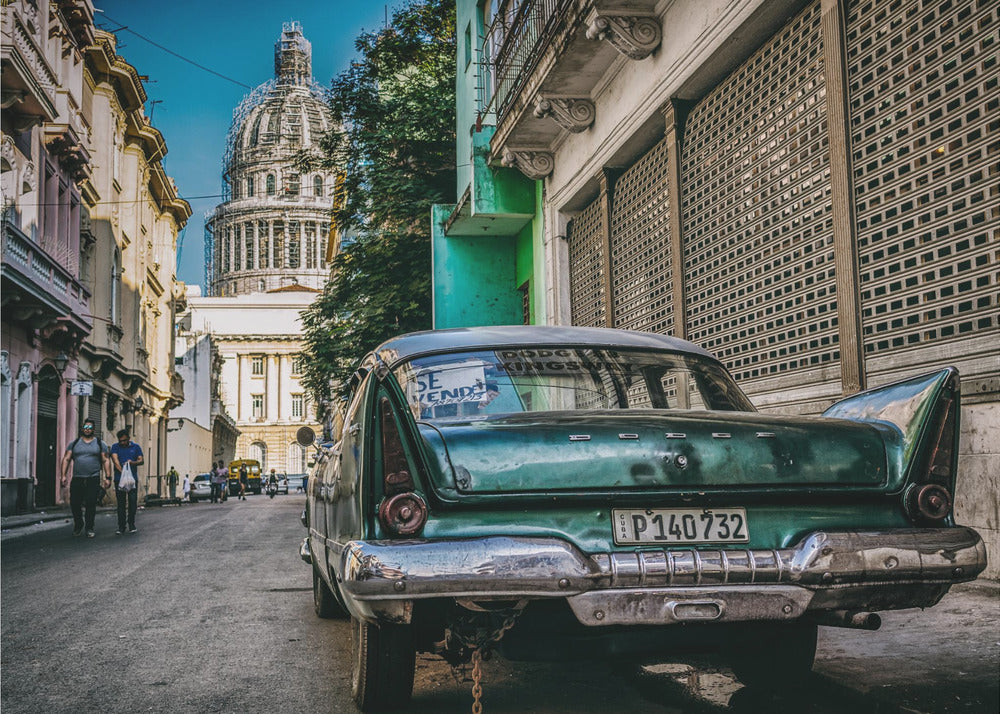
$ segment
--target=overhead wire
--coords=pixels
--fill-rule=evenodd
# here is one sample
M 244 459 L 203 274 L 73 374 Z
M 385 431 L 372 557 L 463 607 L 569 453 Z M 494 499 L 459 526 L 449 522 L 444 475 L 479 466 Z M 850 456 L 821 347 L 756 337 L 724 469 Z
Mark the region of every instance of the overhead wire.
M 183 61 L 211 74 L 249 90 L 254 89 L 251 86 L 211 69 L 172 50 L 141 34 L 132 29 L 123 23 L 103 13 L 106 19 L 120 26 L 117 31 L 123 30 Z

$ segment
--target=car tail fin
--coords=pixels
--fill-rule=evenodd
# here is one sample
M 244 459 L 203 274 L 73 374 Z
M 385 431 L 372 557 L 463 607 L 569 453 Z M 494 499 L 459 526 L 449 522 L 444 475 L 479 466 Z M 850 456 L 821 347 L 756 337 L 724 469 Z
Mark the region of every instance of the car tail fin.
M 950 367 L 942 370 L 863 392 L 838 402 L 824 412 L 823 416 L 881 424 L 898 433 L 898 437 L 895 458 L 899 483 L 904 489 L 905 509 L 915 522 L 940 522 L 950 520 L 957 468 L 960 421 L 960 381 L 958 371 Z

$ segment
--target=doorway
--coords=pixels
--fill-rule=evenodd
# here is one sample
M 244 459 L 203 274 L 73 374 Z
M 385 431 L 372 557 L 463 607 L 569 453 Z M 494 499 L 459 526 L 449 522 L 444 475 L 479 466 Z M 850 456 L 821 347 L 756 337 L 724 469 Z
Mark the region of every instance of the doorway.
M 35 472 L 37 483 L 35 490 L 35 507 L 47 507 L 56 505 L 57 459 L 56 447 L 59 392 L 61 381 L 55 371 L 46 366 L 42 371 L 39 377 L 38 391 Z

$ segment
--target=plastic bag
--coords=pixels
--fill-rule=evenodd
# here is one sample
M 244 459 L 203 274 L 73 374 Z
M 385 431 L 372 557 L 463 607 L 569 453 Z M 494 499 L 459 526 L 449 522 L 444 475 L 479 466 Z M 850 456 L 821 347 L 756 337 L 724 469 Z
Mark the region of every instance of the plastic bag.
M 117 487 L 121 490 L 128 491 L 135 489 L 136 483 L 130 464 L 127 461 L 123 466 Z

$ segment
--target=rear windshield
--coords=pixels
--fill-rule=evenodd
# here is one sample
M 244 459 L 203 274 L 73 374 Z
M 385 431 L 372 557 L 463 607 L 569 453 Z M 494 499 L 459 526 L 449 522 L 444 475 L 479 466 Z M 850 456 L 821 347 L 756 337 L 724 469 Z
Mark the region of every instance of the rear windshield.
M 416 358 L 395 368 L 394 372 L 416 418 L 427 420 L 466 419 L 472 417 L 529 412 L 625 409 L 668 409 L 754 411 L 753 407 L 725 369 L 713 362 L 695 356 L 661 352 L 566 347 L 539 349 L 513 349 L 453 353 Z

